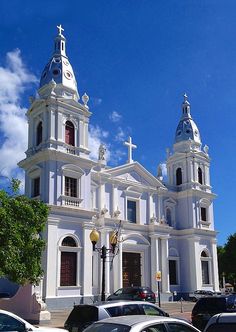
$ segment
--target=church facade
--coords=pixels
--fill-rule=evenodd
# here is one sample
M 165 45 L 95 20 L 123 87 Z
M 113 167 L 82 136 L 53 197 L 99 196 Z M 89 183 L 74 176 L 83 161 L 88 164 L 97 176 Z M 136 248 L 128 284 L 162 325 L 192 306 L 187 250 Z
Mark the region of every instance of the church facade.
M 115 256 L 107 258 L 105 264 L 105 290 L 106 296 L 122 287 L 137 285 L 150 286 L 153 291 L 157 291 L 157 272 L 161 272 L 160 290 L 162 299 L 169 300 L 175 291 L 181 296 L 197 289 L 219 290 L 216 235 L 214 228 L 213 203 L 215 196 L 211 189 L 210 180 L 210 160 L 207 146 L 202 148 L 200 133 L 190 114 L 190 104 L 186 95 L 182 104 L 182 113 L 177 127 L 172 151 L 167 151 L 167 181 L 163 179 L 160 167 L 157 176 L 152 175 L 138 162 L 132 160 L 132 149 L 135 148 L 130 138 L 126 143 L 129 153 L 127 163 L 113 168 L 106 164 L 105 147 L 101 144 L 97 160 L 91 160 L 88 143 L 90 111 L 88 106 L 89 98 L 85 93 L 80 100 L 73 69 L 66 54 L 66 40 L 62 33 L 62 29 L 60 25 L 55 39 L 53 54 L 42 73 L 37 99 L 31 98 L 31 104 L 27 113 L 29 127 L 27 157 L 18 164 L 25 170 L 25 192 L 27 196 L 42 200 L 50 206 L 50 213 L 44 235 L 47 244 L 42 260 L 44 272 L 41 294 L 49 309 L 70 307 L 75 303 L 88 302 L 99 297 L 101 293 L 102 275 L 102 261 L 99 252 L 93 251 L 90 236 L 91 230 L 96 229 L 100 236 L 96 246 L 110 248 L 110 236 L 117 230 L 119 236 Z

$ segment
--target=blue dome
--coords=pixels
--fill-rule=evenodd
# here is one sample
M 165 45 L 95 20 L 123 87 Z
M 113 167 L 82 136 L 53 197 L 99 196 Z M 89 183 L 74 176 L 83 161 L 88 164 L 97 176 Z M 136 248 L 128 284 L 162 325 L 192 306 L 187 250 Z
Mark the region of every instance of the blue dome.
M 201 140 L 199 131 L 197 126 L 193 120 L 190 113 L 190 103 L 188 102 L 186 94 L 184 96 L 184 101 L 182 105 L 182 109 L 183 113 L 179 123 L 176 130 L 175 137 L 175 143 L 179 143 L 178 142 L 191 140 L 197 143 L 201 144 Z
M 77 88 L 77 84 L 72 67 L 66 55 L 65 46 L 66 40 L 64 36 L 60 32 L 55 39 L 55 43 L 54 52 L 51 58 L 45 67 L 42 73 L 40 81 L 40 89 L 51 82 L 52 80 L 58 85 L 55 90 L 60 94 L 75 95 L 78 100 L 79 96 Z

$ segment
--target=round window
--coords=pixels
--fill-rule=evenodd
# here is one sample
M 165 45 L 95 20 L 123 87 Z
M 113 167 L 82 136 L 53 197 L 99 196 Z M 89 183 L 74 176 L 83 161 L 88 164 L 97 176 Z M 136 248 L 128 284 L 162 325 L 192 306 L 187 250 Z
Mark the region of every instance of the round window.
M 63 62 L 67 67 L 69 64 L 70 63 L 66 60 L 64 60 Z
M 180 129 L 177 133 L 178 137 L 179 136 L 181 135 L 181 131 Z
M 69 71 L 65 71 L 65 74 L 64 74 L 67 79 L 72 79 L 73 76 L 71 72 Z
M 60 70 L 58 69 L 54 69 L 52 73 L 53 73 L 54 76 L 58 76 L 60 74 Z
M 54 60 L 56 63 L 60 63 L 61 61 L 61 59 L 59 58 L 55 58 Z

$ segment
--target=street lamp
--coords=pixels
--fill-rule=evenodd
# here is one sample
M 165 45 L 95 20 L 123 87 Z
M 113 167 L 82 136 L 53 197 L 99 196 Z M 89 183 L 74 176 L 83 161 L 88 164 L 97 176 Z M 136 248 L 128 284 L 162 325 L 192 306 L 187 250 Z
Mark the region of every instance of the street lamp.
M 93 247 L 93 251 L 96 251 L 100 253 L 101 254 L 102 264 L 102 286 L 101 297 L 101 301 L 105 301 L 105 264 L 107 256 L 107 254 L 109 254 L 111 253 L 113 257 L 119 252 L 115 250 L 118 242 L 118 231 L 113 231 L 110 236 L 109 241 L 110 239 L 111 248 L 107 248 L 104 244 L 101 248 L 98 248 L 96 245 L 99 239 L 99 234 L 97 230 L 95 229 L 93 229 L 90 234 L 90 239 L 92 243 Z

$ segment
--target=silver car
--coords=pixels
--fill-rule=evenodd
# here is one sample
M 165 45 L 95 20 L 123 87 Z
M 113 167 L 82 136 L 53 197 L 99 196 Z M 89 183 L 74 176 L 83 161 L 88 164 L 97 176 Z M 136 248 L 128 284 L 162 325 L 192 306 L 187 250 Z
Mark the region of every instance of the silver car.
M 97 302 L 93 304 L 83 304 L 75 305 L 67 319 L 64 326 L 69 332 L 80 332 L 90 325 L 94 322 L 99 321 L 106 318 L 113 317 L 131 315 L 144 315 L 165 316 L 169 316 L 169 314 L 162 310 L 162 309 L 151 303 L 140 301 L 126 301 L 115 301 L 101 302 Z
M 180 319 L 161 316 L 156 317 L 150 316 L 138 315 L 140 316 L 126 316 L 116 317 L 105 319 L 101 321 L 94 323 L 85 329 L 84 332 L 201 332 L 186 321 Z

